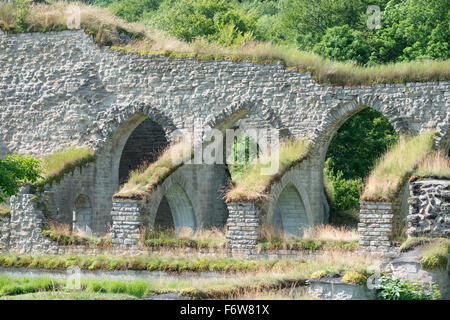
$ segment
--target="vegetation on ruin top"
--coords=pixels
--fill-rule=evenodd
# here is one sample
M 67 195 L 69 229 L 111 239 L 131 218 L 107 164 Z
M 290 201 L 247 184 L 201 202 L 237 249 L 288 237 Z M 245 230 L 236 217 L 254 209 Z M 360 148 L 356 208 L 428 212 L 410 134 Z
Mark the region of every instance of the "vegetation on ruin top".
M 126 198 L 143 199 L 150 195 L 156 186 L 163 182 L 165 178 L 166 178 L 185 162 L 183 161 L 191 158 L 191 143 L 181 140 L 182 141 L 172 144 L 163 150 L 157 160 L 149 164 L 145 163 L 141 164 L 139 168 L 131 172 L 127 181 L 114 196 L 114 198 Z
M 380 200 L 389 201 L 399 194 L 401 188 L 415 171 L 418 165 L 433 151 L 434 143 L 433 136 L 436 134 L 432 132 L 427 132 L 411 137 L 401 137 L 395 144 L 388 148 L 386 152 L 377 162 L 374 168 L 369 175 L 366 181 L 363 193 L 362 198 L 368 200 Z M 433 168 L 428 165 L 427 168 Z
M 226 190 L 225 199 L 227 202 L 248 201 L 263 201 L 268 200 L 268 196 L 267 191 L 271 184 L 281 177 L 291 168 L 305 158 L 308 152 L 308 145 L 306 141 L 302 139 L 292 140 L 294 139 L 285 139 L 280 141 L 278 151 L 279 155 L 278 160 L 278 169 L 271 173 L 270 166 L 277 167 L 271 161 L 271 153 L 275 151 L 269 149 L 264 153 L 260 155 L 256 163 L 251 163 L 247 166 L 243 167 L 242 172 L 231 172 L 232 176 L 231 186 Z
M 417 169 L 414 173 L 414 175 L 412 179 L 416 179 L 426 177 L 430 177 L 450 179 L 450 158 L 445 156 L 445 154 L 440 150 L 433 152 L 425 157 L 419 164 Z
M 73 174 L 76 169 L 82 170 L 87 164 L 93 162 L 95 159 L 94 151 L 86 147 L 68 147 L 56 151 L 49 155 L 43 157 L 41 161 L 42 170 L 41 177 L 37 182 L 32 185 L 41 192 L 46 184 L 51 184 L 54 182 L 60 182 L 65 175 L 69 173 Z
M 420 247 L 420 263 L 422 267 L 427 270 L 432 270 L 442 268 L 446 268 L 448 261 L 448 257 L 450 253 L 450 240 L 445 238 L 414 237 L 410 237 L 399 247 L 399 252 L 407 252 L 415 249 Z
M 123 53 L 135 52 L 139 54 L 161 54 L 174 58 L 196 58 L 200 60 L 229 59 L 236 61 L 248 60 L 257 63 L 262 63 L 280 61 L 288 68 L 296 69 L 300 72 L 311 72 L 314 79 L 322 83 L 328 83 L 342 85 L 374 84 L 381 83 L 400 83 L 422 81 L 437 81 L 450 79 L 450 61 L 425 59 L 404 62 L 366 65 L 345 60 L 338 61 L 330 60 L 329 55 L 324 57 L 312 52 L 299 50 L 296 46 L 286 42 L 257 41 L 251 37 L 251 31 L 244 34 L 238 32 L 236 37 L 235 29 L 224 26 L 218 29 L 224 31 L 231 29 L 230 41 L 224 41 L 224 35 L 213 41 L 207 37 L 187 38 L 183 32 L 168 30 L 169 33 L 177 35 L 178 38 L 140 23 L 129 23 L 114 15 L 107 9 L 76 2 L 72 3 L 60 2 L 52 4 L 46 4 L 40 3 L 28 5 L 21 1 L 14 1 L 20 4 L 0 2 L 0 28 L 10 33 L 25 32 L 34 32 L 59 31 L 67 29 L 68 8 L 74 4 L 80 8 L 81 18 L 81 28 L 91 35 L 98 44 L 109 46 Z M 171 22 L 164 21 L 157 26 L 166 26 Z M 327 50 L 318 48 L 316 52 L 328 52 Z

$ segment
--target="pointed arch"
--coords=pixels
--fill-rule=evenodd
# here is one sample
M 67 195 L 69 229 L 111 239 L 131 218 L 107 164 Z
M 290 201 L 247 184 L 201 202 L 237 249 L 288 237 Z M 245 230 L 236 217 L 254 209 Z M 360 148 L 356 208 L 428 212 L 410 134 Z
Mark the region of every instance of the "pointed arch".
M 157 221 L 172 221 L 176 231 L 180 230 L 182 228 L 189 228 L 194 231 L 197 229 L 197 222 L 195 216 L 193 207 L 191 201 L 181 185 L 177 183 L 175 183 L 170 186 L 160 203 L 155 219 L 155 223 Z M 169 206 L 169 208 L 166 207 L 165 210 L 160 210 L 161 206 L 165 204 L 166 199 Z
M 280 226 L 283 231 L 286 235 L 298 237 L 302 235 L 302 230 L 310 224 L 306 212 L 306 208 L 298 191 L 294 184 L 289 183 L 283 190 L 279 196 L 275 208 L 272 220 L 273 224 Z

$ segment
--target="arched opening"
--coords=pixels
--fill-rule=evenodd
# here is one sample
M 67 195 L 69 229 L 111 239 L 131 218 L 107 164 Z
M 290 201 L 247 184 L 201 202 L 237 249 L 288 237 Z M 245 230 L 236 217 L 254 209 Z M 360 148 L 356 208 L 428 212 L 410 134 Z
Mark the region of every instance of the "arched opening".
M 284 188 L 279 197 L 276 205 L 272 219 L 272 224 L 278 229 L 282 230 L 287 237 L 301 237 L 303 233 L 303 229 L 309 225 L 309 223 L 304 204 L 298 191 L 294 185 L 291 183 Z
M 174 183 L 167 191 L 160 203 L 158 210 L 156 214 L 154 226 L 157 228 L 174 228 L 176 231 L 182 228 L 189 228 L 195 232 L 197 225 L 192 203 L 184 190 L 178 183 Z
M 73 216 L 73 220 L 72 229 L 74 232 L 78 232 L 83 234 L 90 235 L 92 234 L 92 205 L 89 196 L 82 194 L 76 198 L 74 203 Z
M 161 125 L 149 118 L 147 118 L 131 133 L 123 149 L 120 160 L 119 171 L 119 184 L 125 183 L 130 173 L 130 172 L 138 168 L 138 166 L 144 162 L 150 163 L 154 161 L 159 153 L 168 143 L 165 133 Z
M 330 222 L 334 224 L 356 227 L 359 219 L 359 205 L 360 193 L 364 179 L 370 172 L 379 157 L 385 152 L 387 147 L 395 142 L 398 138 L 397 132 L 386 117 L 380 112 L 372 108 L 364 108 L 346 120 L 343 124 L 339 126 L 330 143 L 326 152 L 324 170 L 324 182 L 326 194 L 330 205 Z

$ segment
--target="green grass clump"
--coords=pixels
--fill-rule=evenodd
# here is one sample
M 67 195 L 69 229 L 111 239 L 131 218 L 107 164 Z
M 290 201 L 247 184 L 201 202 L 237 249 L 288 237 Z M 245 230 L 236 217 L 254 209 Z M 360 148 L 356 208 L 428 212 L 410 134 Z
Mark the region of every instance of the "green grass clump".
M 190 143 L 185 141 L 181 141 L 170 146 L 163 151 L 156 161 L 150 164 L 144 164 L 136 170 L 130 173 L 128 180 L 114 196 L 116 198 L 131 198 L 142 199 L 151 194 L 155 187 L 164 181 L 164 179 L 182 165 L 184 157 L 190 157 L 192 148 Z
M 286 171 L 306 157 L 308 150 L 307 142 L 301 139 L 294 140 L 292 139 L 286 139 L 281 141 L 279 147 L 279 157 L 278 170 L 273 174 L 262 174 L 264 170 L 267 170 L 270 166 L 270 152 L 275 152 L 272 150 L 266 153 L 261 156 L 256 164 L 250 164 L 247 170 L 241 174 L 235 176 L 235 178 L 232 182 L 232 185 L 226 193 L 226 202 L 232 202 L 239 201 L 264 200 L 268 199 L 267 191 L 272 182 L 280 178 Z
M 426 132 L 412 137 L 402 138 L 387 151 L 379 160 L 367 179 L 363 193 L 362 198 L 368 200 L 375 200 L 390 201 L 397 196 L 397 194 L 403 185 L 419 164 L 427 155 L 431 153 L 434 145 L 433 137 L 435 134 L 431 132 Z
M 29 278 L 23 277 L 15 278 L 7 276 L 0 276 L 0 296 L 15 295 L 30 293 L 41 291 L 45 291 L 54 290 L 63 286 L 61 281 L 45 278 Z
M 46 184 L 51 184 L 54 182 L 60 182 L 65 175 L 69 173 L 73 173 L 76 169 L 80 170 L 89 163 L 95 160 L 94 152 L 90 149 L 86 147 L 66 147 L 68 148 L 61 149 L 45 157 L 41 160 L 42 164 L 42 178 L 37 181 L 34 186 L 41 192 Z
M 298 239 L 292 238 L 288 239 L 284 239 L 277 237 L 272 237 L 270 240 L 266 239 L 260 239 L 258 242 L 258 246 L 263 250 L 287 250 L 308 251 L 331 250 L 337 250 L 335 249 L 350 251 L 354 251 L 358 245 L 359 241 L 331 240 L 303 239 Z
M 76 245 L 93 246 L 103 248 L 110 247 L 112 246 L 111 237 L 89 237 L 74 235 L 68 235 L 60 234 L 52 230 L 47 229 L 43 229 L 42 235 L 51 239 L 55 241 L 60 245 L 67 246 L 72 245 Z
M 422 268 L 427 270 L 444 269 L 447 267 L 448 262 L 448 258 L 450 251 L 450 240 L 443 238 L 438 238 L 427 244 L 423 250 L 422 255 L 420 262 Z
M 341 281 L 346 283 L 350 283 L 355 284 L 364 285 L 367 283 L 367 279 L 370 275 L 365 271 L 357 271 L 351 270 L 346 272 L 343 276 Z

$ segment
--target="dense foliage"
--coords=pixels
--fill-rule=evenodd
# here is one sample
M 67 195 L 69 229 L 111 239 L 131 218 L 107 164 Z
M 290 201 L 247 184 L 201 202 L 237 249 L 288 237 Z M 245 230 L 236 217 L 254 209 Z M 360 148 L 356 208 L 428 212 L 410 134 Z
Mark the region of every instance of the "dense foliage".
M 29 156 L 10 155 L 0 160 L 0 203 L 4 202 L 7 198 L 16 194 L 19 190 L 20 185 L 27 182 L 35 182 L 40 176 L 40 166 L 39 161 Z
M 450 1 L 432 0 L 254 0 L 229 1 L 222 0 L 83 0 L 83 2 L 109 7 L 113 13 L 131 22 L 139 21 L 151 26 L 164 30 L 181 39 L 191 41 L 200 37 L 226 45 L 241 44 L 248 39 L 273 41 L 294 45 L 303 50 L 315 52 L 323 56 L 342 61 L 354 61 L 360 64 L 370 64 L 413 60 L 418 58 L 447 59 L 449 55 L 449 23 L 448 14 L 450 7 Z M 367 21 L 375 21 L 373 13 L 367 10 L 370 5 L 376 5 L 381 9 L 380 24 L 373 31 L 367 27 Z
M 364 178 L 365 178 L 373 167 L 377 159 L 385 152 L 387 147 L 396 141 L 398 137 L 395 130 L 385 117 L 379 112 L 371 108 L 367 108 L 354 115 L 341 126 L 335 136 L 332 140 L 328 149 L 324 173 L 327 192 L 330 202 L 332 211 L 337 211 L 353 209 L 359 209 L 359 200 Z

